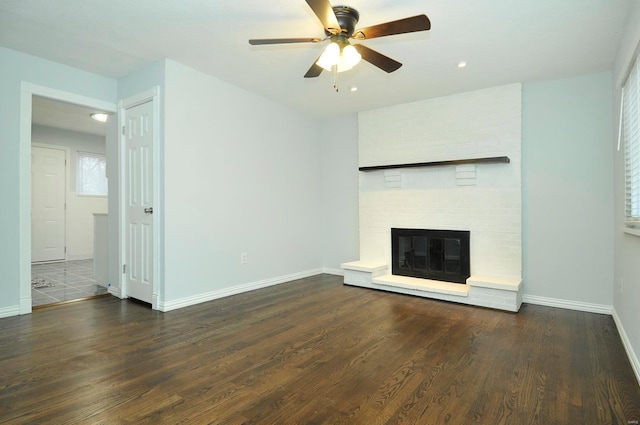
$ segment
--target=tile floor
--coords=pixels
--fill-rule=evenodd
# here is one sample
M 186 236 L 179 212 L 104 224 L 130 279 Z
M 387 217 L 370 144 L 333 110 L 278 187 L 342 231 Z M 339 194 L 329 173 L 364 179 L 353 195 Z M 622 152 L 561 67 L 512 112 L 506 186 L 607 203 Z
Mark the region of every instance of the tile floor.
M 81 260 L 51 263 L 36 263 L 32 264 L 32 279 L 43 279 L 54 286 L 32 289 L 32 306 L 37 306 L 66 301 L 74 300 L 107 293 L 107 289 L 97 284 L 94 278 L 93 269 L 93 259 Z

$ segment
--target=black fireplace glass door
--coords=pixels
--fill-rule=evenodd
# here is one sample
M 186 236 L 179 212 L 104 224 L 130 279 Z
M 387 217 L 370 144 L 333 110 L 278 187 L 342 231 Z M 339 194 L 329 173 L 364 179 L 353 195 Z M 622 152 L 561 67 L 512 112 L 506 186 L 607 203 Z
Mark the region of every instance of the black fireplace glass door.
M 465 283 L 470 274 L 469 249 L 470 231 L 410 229 L 391 228 L 392 246 L 392 273 L 398 275 L 439 280 L 460 283 Z
M 396 262 L 394 265 L 396 265 L 402 270 L 409 271 L 413 269 L 413 259 L 412 240 L 412 236 L 399 236 L 397 242 L 398 250 L 398 254 Z
M 448 239 L 444 239 L 444 254 L 443 256 L 445 265 L 444 270 L 445 273 L 454 274 L 459 274 L 461 270 L 461 246 L 460 239 Z
M 424 273 L 426 269 L 427 265 L 427 241 L 426 237 L 414 236 L 412 238 L 413 246 L 414 266 L 414 270 L 420 273 Z
M 411 275 L 424 276 L 426 271 L 427 263 L 427 239 L 424 237 L 407 235 L 409 236 L 399 236 L 397 240 L 397 258 L 394 263 L 397 268 Z
M 441 238 L 430 238 L 429 243 L 429 272 L 440 272 L 440 273 L 444 271 L 444 266 L 443 262 L 444 258 L 444 240 Z

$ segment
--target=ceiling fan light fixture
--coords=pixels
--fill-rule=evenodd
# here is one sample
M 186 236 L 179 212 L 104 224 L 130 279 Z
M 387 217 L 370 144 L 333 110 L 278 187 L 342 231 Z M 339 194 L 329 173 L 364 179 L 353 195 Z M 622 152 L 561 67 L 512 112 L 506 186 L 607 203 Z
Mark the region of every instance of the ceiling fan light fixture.
M 93 113 L 89 115 L 92 119 L 103 123 L 106 123 L 108 119 L 108 114 L 104 113 Z
M 351 69 L 360 62 L 361 56 L 354 46 L 348 44 L 343 48 L 341 56 L 341 62 L 346 69 L 343 70 Z
M 347 43 L 341 43 L 331 42 L 325 49 L 316 63 L 319 66 L 328 71 L 332 70 L 334 66 L 337 66 L 337 72 L 343 72 L 352 69 L 361 59 L 361 55 L 355 48 L 355 47 Z
M 332 41 L 325 49 L 321 55 L 316 63 L 319 66 L 328 71 L 331 71 L 332 67 L 338 64 L 340 60 L 340 48 L 338 44 Z
M 363 28 L 355 28 L 359 21 L 360 15 L 356 9 L 348 6 L 332 6 L 329 0 L 305 0 L 307 4 L 323 26 L 325 35 L 331 42 L 304 75 L 304 78 L 316 78 L 325 70 L 332 72 L 334 76 L 334 86 L 337 90 L 335 82 L 337 73 L 351 69 L 362 59 L 376 67 L 388 73 L 398 70 L 403 64 L 370 48 L 363 44 L 358 43 L 355 47 L 351 47 L 349 40 L 353 39 L 361 41 L 382 37 L 430 30 L 431 23 L 428 17 L 424 14 L 382 23 Z M 250 39 L 249 44 L 254 45 L 300 43 L 315 43 L 323 40 L 316 37 L 299 38 L 290 38 Z

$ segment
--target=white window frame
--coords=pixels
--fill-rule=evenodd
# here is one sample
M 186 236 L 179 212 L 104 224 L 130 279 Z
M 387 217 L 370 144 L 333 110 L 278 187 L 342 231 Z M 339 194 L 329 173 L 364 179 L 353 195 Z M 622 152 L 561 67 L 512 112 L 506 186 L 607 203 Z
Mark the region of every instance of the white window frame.
M 78 151 L 76 161 L 76 195 L 84 197 L 108 197 L 108 184 L 106 176 L 106 155 L 102 154 L 87 152 Z M 92 158 L 97 159 L 103 161 L 105 165 L 104 188 L 104 192 L 95 193 L 85 193 L 83 189 L 84 185 L 83 160 L 85 158 Z
M 637 54 L 630 72 L 623 86 L 623 96 L 621 116 L 622 120 L 622 137 L 624 144 L 625 197 L 624 214 L 625 228 L 629 229 L 640 230 L 640 70 Z

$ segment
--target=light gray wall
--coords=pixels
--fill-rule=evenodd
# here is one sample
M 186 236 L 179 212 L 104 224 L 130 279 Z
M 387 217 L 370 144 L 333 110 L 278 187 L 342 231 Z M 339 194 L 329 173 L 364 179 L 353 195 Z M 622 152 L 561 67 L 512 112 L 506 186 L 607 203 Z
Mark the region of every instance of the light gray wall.
M 611 73 L 601 73 L 560 80 L 523 84 L 523 259 L 525 295 L 561 300 L 568 300 L 605 306 L 612 306 L 613 254 L 613 147 Z
M 321 209 L 320 196 L 321 191 L 319 133 L 318 122 L 299 113 L 167 59 L 165 86 L 164 156 L 165 236 L 165 302 L 174 302 L 240 285 L 321 269 L 322 257 L 320 238 Z M 240 253 L 248 253 L 248 264 L 240 264 Z
M 614 175 L 615 189 L 615 261 L 614 294 L 614 314 L 621 335 L 626 342 L 638 381 L 640 382 L 640 321 L 638 313 L 640 302 L 640 236 L 623 233 L 625 195 L 624 162 L 624 153 L 623 149 L 619 152 L 612 147 L 615 171 Z M 633 11 L 629 16 L 625 33 L 614 65 L 613 82 L 615 134 L 618 131 L 617 126 L 620 114 L 620 97 L 621 87 L 625 80 L 628 70 L 640 41 L 640 2 L 636 2 Z
M 22 242 L 30 239 L 22 237 L 21 232 L 30 237 L 28 212 L 20 216 L 21 191 L 28 194 L 31 188 L 20 186 L 21 163 L 26 162 L 23 166 L 28 167 L 28 157 L 25 162 L 20 153 L 21 99 L 21 83 L 25 82 L 109 102 L 116 102 L 116 81 L 110 78 L 100 76 L 4 48 L 0 47 L 0 197 L 3 203 L 0 209 L 0 280 L 0 315 L 15 313 L 19 307 L 20 299 L 20 277 L 29 273 L 28 264 L 21 264 L 20 258 L 21 252 L 28 252 L 28 246 L 22 246 Z
M 359 182 L 358 159 L 358 114 L 351 114 L 326 120 L 320 123 L 321 172 L 322 184 L 321 201 L 322 215 L 321 229 L 323 260 L 323 266 L 327 272 L 341 273 L 340 264 L 346 262 L 359 260 L 358 204 Z

